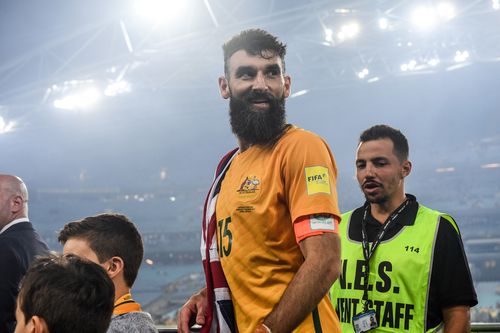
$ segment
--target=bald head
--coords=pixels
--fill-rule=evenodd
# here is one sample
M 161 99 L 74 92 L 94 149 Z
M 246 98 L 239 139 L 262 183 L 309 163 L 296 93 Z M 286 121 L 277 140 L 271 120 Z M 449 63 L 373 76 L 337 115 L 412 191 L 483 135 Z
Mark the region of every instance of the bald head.
M 16 219 L 28 216 L 28 208 L 27 204 L 28 198 L 28 193 L 26 185 L 19 177 L 11 175 L 0 174 L 0 228 L 6 225 Z

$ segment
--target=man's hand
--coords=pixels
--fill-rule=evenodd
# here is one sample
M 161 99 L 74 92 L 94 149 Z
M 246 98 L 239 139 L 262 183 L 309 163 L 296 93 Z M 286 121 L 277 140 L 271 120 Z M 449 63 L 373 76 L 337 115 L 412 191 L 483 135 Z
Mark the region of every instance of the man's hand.
M 178 333 L 190 333 L 190 327 L 195 324 L 201 325 L 205 325 L 205 320 L 207 305 L 207 299 L 206 288 L 204 288 L 192 296 L 183 306 L 180 310 L 177 319 Z

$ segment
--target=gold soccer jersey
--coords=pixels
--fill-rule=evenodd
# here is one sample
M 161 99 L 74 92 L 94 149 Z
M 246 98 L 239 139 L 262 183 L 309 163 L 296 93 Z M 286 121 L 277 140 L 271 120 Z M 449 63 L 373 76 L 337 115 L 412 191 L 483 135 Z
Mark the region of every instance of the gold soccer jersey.
M 296 240 L 293 223 L 301 217 L 316 214 L 330 214 L 339 217 L 336 188 L 336 168 L 334 159 L 326 143 L 317 135 L 292 126 L 273 147 L 253 146 L 235 157 L 223 180 L 216 207 L 218 248 L 222 267 L 230 288 L 234 304 L 236 321 L 240 333 L 251 332 L 272 310 L 279 301 L 304 259 Z M 338 319 L 326 295 L 316 309 L 300 325 L 294 332 L 315 332 L 319 324 L 324 332 L 340 332 Z M 315 227 L 311 224 L 311 235 L 317 234 Z

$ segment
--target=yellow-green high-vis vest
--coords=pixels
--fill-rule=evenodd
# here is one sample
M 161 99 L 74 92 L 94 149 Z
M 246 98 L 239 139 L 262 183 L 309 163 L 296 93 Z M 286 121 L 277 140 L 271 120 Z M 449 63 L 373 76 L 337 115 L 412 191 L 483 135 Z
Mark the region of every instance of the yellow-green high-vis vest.
M 413 225 L 406 225 L 392 238 L 381 242 L 376 249 L 369 262 L 370 267 L 369 271 L 368 294 L 370 308 L 376 311 L 379 327 L 372 332 L 425 332 L 429 287 L 433 258 L 434 248 L 440 217 L 452 224 L 458 234 L 458 228 L 450 216 L 420 205 Z M 332 303 L 339 316 L 343 332 L 354 332 L 352 321 L 353 316 L 363 311 L 363 304 L 362 300 L 364 284 L 364 258 L 361 242 L 349 239 L 348 232 L 351 221 L 352 211 L 342 215 L 342 222 L 339 226 L 339 233 L 341 237 L 341 250 L 342 264 L 341 275 L 331 288 L 330 293 Z M 426 332 L 436 332 L 443 328 L 441 324 Z

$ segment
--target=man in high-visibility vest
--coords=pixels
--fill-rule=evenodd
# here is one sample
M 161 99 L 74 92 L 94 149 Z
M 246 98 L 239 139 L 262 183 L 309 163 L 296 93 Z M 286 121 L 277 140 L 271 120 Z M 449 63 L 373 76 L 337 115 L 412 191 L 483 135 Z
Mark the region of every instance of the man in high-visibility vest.
M 412 165 L 408 158 L 409 149 L 407 139 L 399 130 L 385 125 L 375 125 L 361 134 L 356 155 L 356 177 L 367 201 L 363 206 L 342 215 L 342 223 L 339 228 L 342 243 L 341 247 L 342 267 L 341 276 L 331 288 L 331 300 L 339 316 L 343 332 L 470 332 L 470 307 L 478 303 L 457 225 L 451 216 L 428 208 L 418 203 L 415 196 L 404 193 L 404 179 L 411 173 Z

